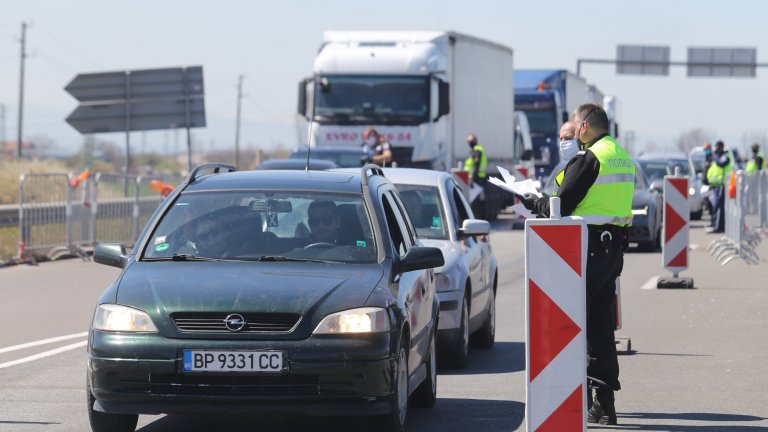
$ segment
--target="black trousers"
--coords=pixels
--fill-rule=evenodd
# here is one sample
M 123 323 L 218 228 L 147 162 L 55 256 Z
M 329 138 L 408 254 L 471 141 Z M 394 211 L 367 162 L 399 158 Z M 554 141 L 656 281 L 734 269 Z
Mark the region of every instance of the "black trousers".
M 614 332 L 615 324 L 614 303 L 616 279 L 620 276 L 623 266 L 623 260 L 624 240 L 616 233 L 612 233 L 612 240 L 604 243 L 601 239 L 602 230 L 589 228 L 588 233 L 587 282 L 587 337 L 589 357 L 593 358 L 588 365 L 587 374 L 606 383 L 611 391 L 620 390 L 619 375 L 619 369 Z

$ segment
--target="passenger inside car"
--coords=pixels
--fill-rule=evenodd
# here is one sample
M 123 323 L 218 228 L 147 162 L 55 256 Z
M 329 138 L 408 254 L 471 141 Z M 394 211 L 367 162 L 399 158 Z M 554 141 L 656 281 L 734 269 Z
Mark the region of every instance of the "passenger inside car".
M 340 221 L 336 205 L 333 201 L 327 200 L 314 201 L 309 205 L 308 212 L 308 224 L 311 231 L 310 236 L 310 244 L 319 243 L 325 243 L 336 244 L 338 237 L 338 233 Z

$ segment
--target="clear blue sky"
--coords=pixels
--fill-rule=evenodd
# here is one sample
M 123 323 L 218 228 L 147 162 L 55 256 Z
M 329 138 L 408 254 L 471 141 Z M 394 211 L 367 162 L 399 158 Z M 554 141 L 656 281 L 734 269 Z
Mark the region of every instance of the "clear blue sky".
M 187 65 L 204 65 L 208 127 L 194 131 L 198 147 L 231 148 L 234 138 L 237 75 L 245 74 L 242 145 L 266 148 L 281 143 L 289 148 L 296 144 L 296 116 L 297 82 L 309 74 L 324 30 L 455 30 L 499 42 L 514 48 L 516 68 L 564 68 L 575 70 L 577 58 L 614 58 L 617 44 L 671 45 L 672 60 L 684 60 L 689 46 L 758 47 L 758 61 L 766 62 L 768 47 L 764 21 L 768 14 L 768 3 L 757 1 L 660 0 L 629 1 L 455 1 L 441 0 L 368 2 L 362 1 L 281 1 L 79 0 L 57 1 L 5 0 L 0 19 L 0 102 L 6 106 L 6 139 L 15 139 L 18 92 L 20 21 L 29 21 L 25 124 L 25 138 L 43 135 L 53 138 L 62 151 L 75 151 L 83 138 L 63 120 L 76 106 L 77 102 L 62 89 L 77 73 Z M 581 73 L 605 93 L 619 97 L 622 129 L 635 131 L 638 149 L 653 141 L 660 148 L 671 144 L 682 131 L 702 126 L 735 147 L 742 147 L 745 131 L 765 131 L 768 69 L 759 69 L 757 79 L 686 78 L 684 68 L 673 68 L 670 77 L 617 76 L 612 65 L 585 65 Z M 132 134 L 133 147 L 162 150 L 167 135 L 172 147 L 173 133 Z M 123 145 L 122 133 L 100 136 Z M 179 134 L 179 150 L 183 150 L 184 134 Z

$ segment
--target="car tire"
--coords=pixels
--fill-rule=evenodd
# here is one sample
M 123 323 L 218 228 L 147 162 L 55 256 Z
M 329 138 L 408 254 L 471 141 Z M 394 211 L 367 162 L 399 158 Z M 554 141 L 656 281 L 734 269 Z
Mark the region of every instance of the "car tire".
M 690 216 L 690 220 L 701 220 L 702 218 L 703 210 L 698 210 L 700 211 L 692 212 L 691 212 Z
M 460 369 L 466 368 L 468 363 L 469 347 L 469 310 L 468 306 L 467 295 L 465 294 L 462 301 L 459 331 L 454 348 L 447 353 L 447 366 Z
M 412 399 L 413 403 L 417 406 L 424 407 L 431 407 L 436 403 L 437 385 L 437 369 L 436 332 L 433 333 L 430 344 L 430 349 L 429 356 L 426 361 L 427 375 L 425 379 L 414 392 Z
M 397 366 L 395 381 L 396 386 L 394 392 L 390 397 L 389 403 L 391 409 L 390 413 L 385 416 L 383 422 L 379 424 L 383 426 L 383 430 L 390 432 L 404 432 L 407 418 L 409 393 L 408 354 L 409 343 L 404 338 L 398 348 Z
M 88 416 L 92 432 L 134 432 L 138 421 L 138 414 L 109 414 L 93 410 L 95 399 L 89 387 L 87 390 L 88 412 Z
M 472 335 L 472 345 L 479 348 L 483 348 L 487 349 L 492 347 L 495 342 L 495 327 L 496 323 L 495 296 L 495 289 L 491 289 L 490 297 L 491 296 L 487 320 L 480 329 L 476 333 Z M 496 284 L 494 280 L 494 288 Z

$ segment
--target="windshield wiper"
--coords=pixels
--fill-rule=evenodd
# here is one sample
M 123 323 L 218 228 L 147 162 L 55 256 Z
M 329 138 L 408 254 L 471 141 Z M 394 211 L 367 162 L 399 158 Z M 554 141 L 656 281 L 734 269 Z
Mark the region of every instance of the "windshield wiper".
M 260 257 L 250 258 L 244 258 L 244 260 L 256 261 L 263 262 L 304 262 L 327 263 L 333 263 L 337 261 L 322 260 L 318 259 L 300 258 L 292 258 L 283 256 L 265 255 Z
M 141 260 L 144 261 L 224 261 L 220 258 L 202 257 L 195 256 L 187 253 L 177 253 L 169 257 L 146 257 Z

